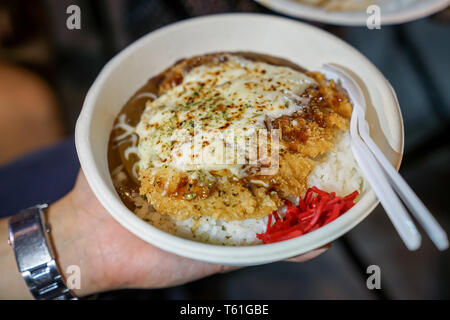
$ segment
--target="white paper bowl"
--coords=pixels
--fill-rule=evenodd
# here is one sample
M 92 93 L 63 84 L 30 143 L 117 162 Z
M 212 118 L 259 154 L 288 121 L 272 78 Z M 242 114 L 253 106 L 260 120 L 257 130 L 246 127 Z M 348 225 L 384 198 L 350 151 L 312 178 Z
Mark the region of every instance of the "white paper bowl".
M 364 11 L 336 11 L 326 10 L 322 8 L 309 5 L 303 4 L 295 0 L 255 0 L 255 1 L 272 10 L 291 16 L 308 20 L 337 25 L 354 26 L 366 26 L 368 18 L 374 12 L 367 13 Z M 450 0 L 393 0 L 380 3 L 381 15 L 381 25 L 387 25 L 404 23 L 426 17 L 442 10 L 450 5 Z
M 159 230 L 135 216 L 122 202 L 115 190 L 108 170 L 107 155 L 108 140 L 114 119 L 129 97 L 149 79 L 181 58 L 215 51 L 253 51 L 285 58 L 309 69 L 319 69 L 323 63 L 336 63 L 354 72 L 364 87 L 368 100 L 368 118 L 373 138 L 397 168 L 400 164 L 403 148 L 403 125 L 400 111 L 394 92 L 385 78 L 364 56 L 341 40 L 328 33 L 309 25 L 274 16 L 250 14 L 225 14 L 187 20 L 162 28 L 143 37 L 122 51 L 105 66 L 88 92 L 76 126 L 76 146 L 82 168 L 93 191 L 102 204 L 119 223 L 145 241 L 167 251 L 190 258 L 213 263 L 231 265 L 256 265 L 280 260 L 301 254 L 329 243 L 350 230 L 365 218 L 377 206 L 377 200 L 372 191 L 367 191 L 353 208 L 333 222 L 317 230 L 298 238 L 274 244 L 238 247 L 210 245 L 180 238 Z

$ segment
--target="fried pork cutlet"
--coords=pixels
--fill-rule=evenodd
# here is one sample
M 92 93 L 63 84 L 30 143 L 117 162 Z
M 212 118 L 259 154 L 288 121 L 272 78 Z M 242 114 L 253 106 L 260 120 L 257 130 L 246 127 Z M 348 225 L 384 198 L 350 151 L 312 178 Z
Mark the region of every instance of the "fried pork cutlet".
M 299 68 L 290 67 L 258 61 L 253 57 L 242 54 L 219 53 L 195 57 L 180 61 L 161 75 L 158 82 L 159 98 L 148 102 L 137 126 L 140 192 L 159 213 L 169 215 L 177 219 L 206 216 L 227 221 L 266 217 L 283 204 L 283 200 L 293 195 L 303 195 L 307 188 L 309 175 L 322 156 L 333 147 L 337 131 L 347 130 L 352 108 L 345 94 L 335 82 L 326 80 L 321 73 L 304 72 Z M 273 145 L 275 130 L 278 146 Z M 256 151 L 257 157 L 250 155 L 250 150 Z M 267 141 L 265 146 L 255 142 Z M 200 132 L 201 139 L 194 143 Z M 230 137 L 226 135 L 231 132 L 235 133 Z

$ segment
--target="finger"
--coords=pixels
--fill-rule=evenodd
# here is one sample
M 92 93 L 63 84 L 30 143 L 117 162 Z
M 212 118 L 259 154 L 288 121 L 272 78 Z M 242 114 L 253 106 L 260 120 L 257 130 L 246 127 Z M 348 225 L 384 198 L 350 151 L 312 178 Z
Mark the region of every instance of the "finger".
M 287 259 L 286 260 L 286 261 L 293 262 L 305 262 L 307 261 L 315 258 L 327 251 L 331 246 L 331 244 L 328 244 L 322 247 L 311 251 L 304 254 Z
M 245 267 L 240 266 L 228 266 L 222 265 L 220 271 L 220 273 L 228 273 L 232 271 L 233 271 L 237 270 Z

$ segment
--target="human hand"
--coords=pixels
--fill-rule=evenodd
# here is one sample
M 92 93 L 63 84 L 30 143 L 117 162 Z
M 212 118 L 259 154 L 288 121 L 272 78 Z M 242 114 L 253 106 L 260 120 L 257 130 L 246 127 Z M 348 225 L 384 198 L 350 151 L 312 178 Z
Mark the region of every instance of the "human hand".
M 162 250 L 140 239 L 119 224 L 102 206 L 92 192 L 81 169 L 76 184 L 70 193 L 56 203 L 51 205 L 48 211 L 48 218 L 58 263 L 63 273 L 71 265 L 76 265 L 80 267 L 81 275 L 81 288 L 73 290 L 76 295 L 81 296 L 108 290 L 128 288 L 157 288 L 168 287 L 182 284 L 217 273 L 230 271 L 237 267 L 223 266 L 201 262 L 181 257 Z M 300 256 L 289 259 L 287 261 L 303 262 L 314 258 L 327 250 L 328 245 Z

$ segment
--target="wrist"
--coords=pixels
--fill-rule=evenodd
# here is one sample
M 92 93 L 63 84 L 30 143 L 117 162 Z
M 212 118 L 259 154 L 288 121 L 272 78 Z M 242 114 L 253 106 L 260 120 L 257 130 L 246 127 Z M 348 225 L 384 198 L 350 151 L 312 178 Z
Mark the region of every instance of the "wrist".
M 92 237 L 85 235 L 90 231 L 94 232 L 93 228 L 84 228 L 91 223 L 82 219 L 84 215 L 80 212 L 81 210 L 73 200 L 71 194 L 69 194 L 50 206 L 47 212 L 47 217 L 50 227 L 50 235 L 54 250 L 55 258 L 59 267 L 66 284 L 76 296 L 80 297 L 109 289 L 109 285 L 104 280 L 100 268 L 101 267 L 96 261 L 94 244 L 89 241 Z M 73 287 L 73 284 L 79 284 L 79 287 Z M 79 282 L 75 279 L 79 275 Z

